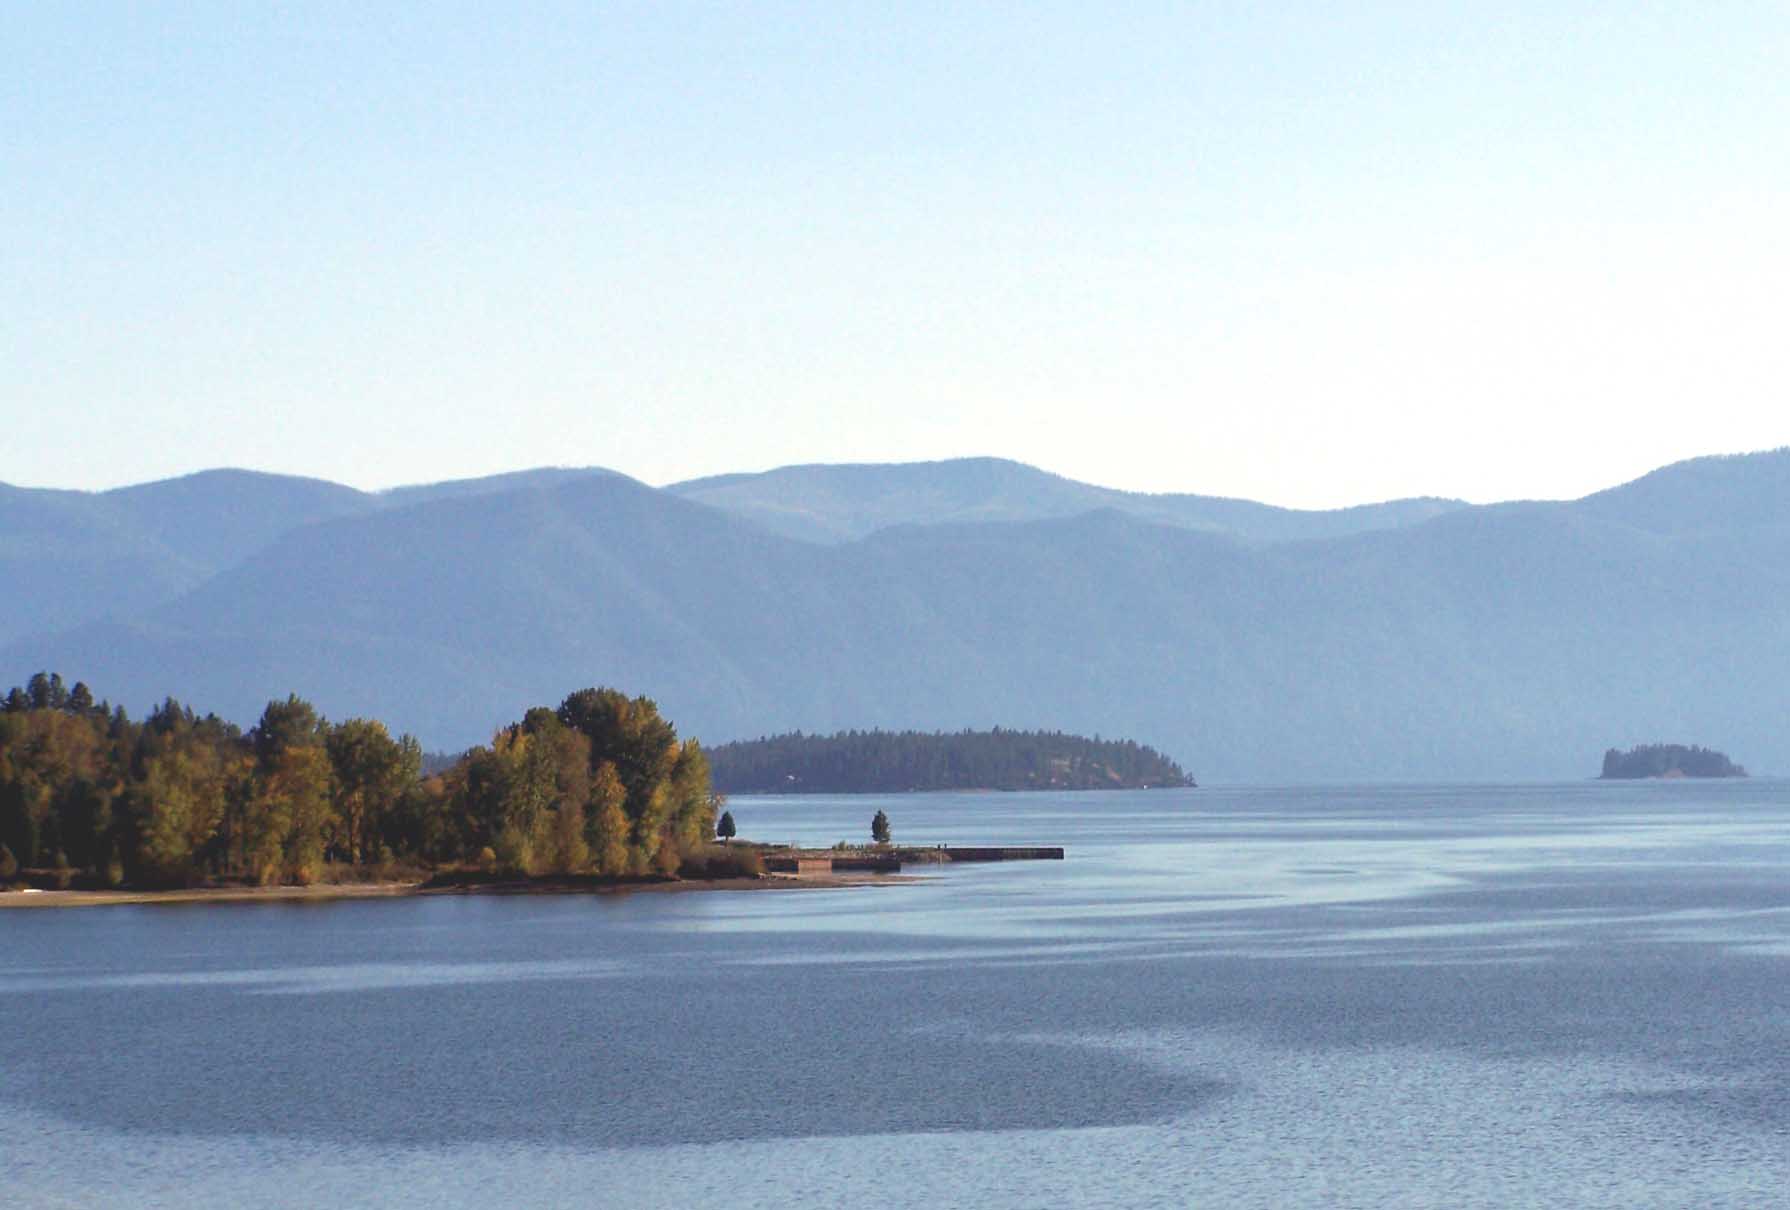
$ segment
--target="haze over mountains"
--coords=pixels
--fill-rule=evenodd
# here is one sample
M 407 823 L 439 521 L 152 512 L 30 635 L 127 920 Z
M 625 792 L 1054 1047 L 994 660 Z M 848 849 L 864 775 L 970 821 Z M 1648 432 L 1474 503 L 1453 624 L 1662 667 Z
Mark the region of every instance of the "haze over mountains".
M 1041 520 L 1109 509 L 1143 520 L 1262 542 L 1334 536 L 1413 523 L 1462 506 L 1460 501 L 1432 499 L 1403 500 L 1330 511 L 1291 510 L 1242 500 L 1190 495 L 1133 493 L 1083 484 L 1018 463 L 994 458 L 968 458 L 932 463 L 791 466 L 763 473 L 716 476 L 671 485 L 667 491 L 727 510 L 783 535 L 814 541 L 845 542 L 894 525 Z
M 0 573 L 13 588 L 0 615 L 0 664 L 12 682 L 54 668 L 139 712 L 168 693 L 248 724 L 270 697 L 297 691 L 333 717 L 373 714 L 439 748 L 466 747 L 527 707 L 594 683 L 652 695 L 684 732 L 714 742 L 796 729 L 1023 727 L 1130 736 L 1167 752 L 1202 780 L 1591 777 L 1605 748 L 1661 738 L 1718 745 L 1757 770 L 1790 768 L 1790 618 L 1790 451 L 1686 462 L 1579 501 L 1471 506 L 1447 500 L 1403 501 L 1330 512 L 1296 512 L 1243 501 L 1113 492 L 992 458 L 891 466 L 794 467 L 651 488 L 611 471 L 546 470 L 375 493 L 309 480 L 223 470 L 100 494 L 0 487 Z

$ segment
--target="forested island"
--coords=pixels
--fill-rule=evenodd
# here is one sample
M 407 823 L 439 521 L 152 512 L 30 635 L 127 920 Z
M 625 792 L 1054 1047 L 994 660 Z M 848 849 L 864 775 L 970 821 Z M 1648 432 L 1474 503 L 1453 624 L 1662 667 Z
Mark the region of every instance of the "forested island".
M 572 693 L 557 708 L 539 707 L 437 772 L 424 775 L 419 744 L 368 718 L 330 722 L 296 695 L 271 703 L 248 731 L 169 699 L 140 721 L 57 675 L 39 674 L 0 700 L 0 885 L 28 877 L 65 887 L 268 885 L 369 880 L 418 881 L 439 870 L 463 871 L 468 877 L 560 875 L 615 880 L 758 873 L 757 857 L 713 843 L 718 802 L 704 753 L 695 740 L 682 740 L 650 699 L 594 688 Z
M 1600 779 L 1695 778 L 1720 778 L 1747 777 L 1747 771 L 1721 752 L 1697 746 L 1656 743 L 1636 746 L 1625 752 L 1612 748 L 1605 752 Z
M 717 789 L 728 794 L 797 793 L 879 793 L 951 790 L 1079 790 L 1194 786 L 1194 782 L 1171 758 L 1131 740 L 1105 740 L 1053 732 L 995 730 L 948 733 L 848 731 L 826 736 L 793 733 L 720 745 L 707 753 Z

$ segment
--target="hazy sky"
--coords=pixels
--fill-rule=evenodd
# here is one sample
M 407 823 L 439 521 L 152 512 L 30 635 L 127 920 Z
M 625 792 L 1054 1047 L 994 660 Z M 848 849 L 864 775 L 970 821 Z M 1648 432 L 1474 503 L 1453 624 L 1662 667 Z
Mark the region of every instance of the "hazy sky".
M 1493 498 L 1578 495 L 1688 455 L 1790 443 L 1790 5 L 1760 4 L 825 4 L 821 5 L 231 3 L 13 6 L 0 33 L 0 481 L 95 488 L 232 464 L 378 486 L 546 464 L 603 464 L 652 482 L 804 461 L 881 461 L 996 453 L 1114 487 L 1236 495 L 1310 507 L 1424 493 Z

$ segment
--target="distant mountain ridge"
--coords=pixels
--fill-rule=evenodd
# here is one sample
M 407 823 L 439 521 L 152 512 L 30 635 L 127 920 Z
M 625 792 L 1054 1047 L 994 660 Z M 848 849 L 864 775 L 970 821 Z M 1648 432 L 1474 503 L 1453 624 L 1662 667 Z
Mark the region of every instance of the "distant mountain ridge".
M 1790 452 L 1682 463 L 1579 501 L 1421 507 L 1352 517 L 1318 513 L 1277 532 L 1272 508 L 1235 501 L 1243 522 L 1213 526 L 1209 499 L 1174 520 L 1138 515 L 1139 502 L 998 460 L 739 477 L 654 489 L 615 472 L 554 470 L 372 494 L 314 481 L 224 471 L 98 495 L 0 487 L 0 571 L 19 589 L 0 613 L 0 663 L 16 682 L 43 668 L 85 679 L 139 710 L 171 693 L 248 722 L 271 697 L 298 691 L 332 717 L 372 714 L 442 750 L 480 742 L 519 708 L 594 682 L 649 695 L 707 743 L 795 730 L 1019 728 L 1131 735 L 1182 758 L 1201 781 L 1579 776 L 1583 757 L 1619 735 L 1718 734 L 1766 767 L 1790 767 L 1790 740 L 1778 725 L 1790 706 Z M 762 518 L 769 489 L 834 536 L 795 538 Z M 1101 503 L 1062 514 L 1072 497 Z
M 791 466 L 756 474 L 734 474 L 675 483 L 664 490 L 741 515 L 785 536 L 824 542 L 849 541 L 895 525 L 1044 520 L 1107 509 L 1142 520 L 1262 542 L 1309 539 L 1417 523 L 1465 505 L 1455 500 L 1411 499 L 1325 511 L 1293 510 L 1241 500 L 1193 495 L 1136 493 L 1088 485 L 1001 458 L 966 458 L 939 462 Z
M 0 613 L 0 642 L 108 618 L 124 619 L 170 601 L 305 525 L 441 500 L 551 489 L 591 477 L 629 478 L 605 467 L 542 468 L 368 492 L 322 480 L 226 468 L 98 492 L 14 487 L 0 482 L 0 577 L 11 583 L 35 582 L 40 587 Z M 1420 520 L 1454 502 L 1409 501 L 1306 514 L 1243 501 L 1187 496 L 1156 497 L 1092 487 L 1010 461 L 978 458 L 882 466 L 798 467 L 677 484 L 663 490 L 747 519 L 774 533 L 817 542 L 842 542 L 893 525 L 989 520 L 1037 520 L 1112 508 L 1148 519 L 1261 540 L 1396 525 Z
M 543 469 L 370 493 L 322 480 L 224 468 L 99 492 L 15 487 L 0 482 L 0 580 L 36 586 L 0 613 L 0 642 L 34 632 L 62 628 L 108 617 L 125 617 L 170 600 L 263 549 L 288 532 L 311 524 L 449 496 L 490 494 L 615 472 L 592 468 L 581 470 Z

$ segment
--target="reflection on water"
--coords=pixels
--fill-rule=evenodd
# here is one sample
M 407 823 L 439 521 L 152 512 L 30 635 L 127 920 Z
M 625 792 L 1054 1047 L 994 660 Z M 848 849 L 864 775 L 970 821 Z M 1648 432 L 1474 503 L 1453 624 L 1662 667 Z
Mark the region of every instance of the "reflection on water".
M 1009 1205 L 1758 1204 L 1790 1185 L 1790 981 L 1790 786 L 1718 784 L 1260 789 L 1069 796 L 937 796 L 733 801 L 743 834 L 812 844 L 858 838 L 881 805 L 904 843 L 1065 844 L 1068 861 L 938 869 L 917 883 L 838 891 L 535 899 L 461 897 L 335 904 L 144 907 L 1 914 L 0 1164 L 24 1205 L 834 1205 L 846 1202 Z
M 30 974 L 0 983 L 0 993 L 50 992 L 110 988 L 233 987 L 255 994 L 316 994 L 414 988 L 455 984 L 501 983 L 512 984 L 538 980 L 578 980 L 612 977 L 626 973 L 628 968 L 620 962 L 566 961 L 450 963 L 359 963 L 337 966 L 275 967 L 260 969 L 164 971 L 115 974 Z

